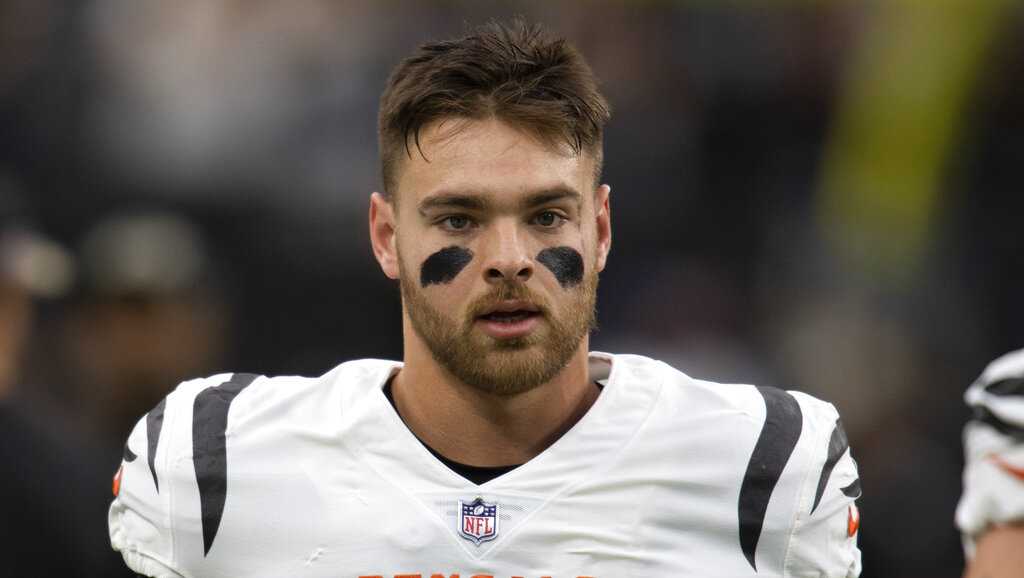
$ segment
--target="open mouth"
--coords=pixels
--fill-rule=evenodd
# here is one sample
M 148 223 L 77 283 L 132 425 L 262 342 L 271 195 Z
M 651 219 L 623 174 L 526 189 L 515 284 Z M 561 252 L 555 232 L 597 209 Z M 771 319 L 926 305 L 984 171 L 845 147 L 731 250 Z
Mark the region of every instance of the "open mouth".
M 538 306 L 527 300 L 505 300 L 493 303 L 482 312 L 476 319 L 498 334 L 502 335 L 532 330 L 538 319 L 544 315 Z
M 495 311 L 480 316 L 481 319 L 494 322 L 511 324 L 541 315 L 537 311 L 521 310 L 514 310 L 512 311 Z
M 508 300 L 495 303 L 484 310 L 482 314 L 477 316 L 478 327 L 486 334 L 497 340 L 504 340 L 524 338 L 534 332 L 540 323 L 543 312 L 534 304 L 525 300 Z

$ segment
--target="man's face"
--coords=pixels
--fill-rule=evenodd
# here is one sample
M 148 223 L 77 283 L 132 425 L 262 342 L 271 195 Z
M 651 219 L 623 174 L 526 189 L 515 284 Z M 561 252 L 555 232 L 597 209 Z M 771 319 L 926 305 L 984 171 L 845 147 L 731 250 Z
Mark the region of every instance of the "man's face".
M 425 126 L 420 141 L 425 158 L 415 153 L 400 166 L 393 203 L 387 207 L 393 223 L 393 258 L 387 259 L 375 237 L 375 250 L 387 274 L 400 278 L 405 313 L 410 326 L 437 362 L 462 382 L 489 392 L 510 396 L 531 389 L 553 378 L 577 352 L 586 351 L 586 337 L 593 324 L 598 271 L 603 269 L 610 242 L 608 187 L 594 188 L 594 161 L 588 154 L 574 155 L 568 147 L 560 150 L 500 121 L 450 119 Z

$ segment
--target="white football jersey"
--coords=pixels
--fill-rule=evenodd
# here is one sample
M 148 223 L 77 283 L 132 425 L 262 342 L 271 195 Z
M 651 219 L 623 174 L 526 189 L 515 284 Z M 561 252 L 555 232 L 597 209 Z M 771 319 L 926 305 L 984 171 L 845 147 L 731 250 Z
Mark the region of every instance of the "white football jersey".
M 956 522 L 964 537 L 965 548 L 969 556 L 973 555 L 974 539 L 990 525 L 1024 520 L 1024 349 L 1004 355 L 993 361 L 967 390 L 964 399 L 975 415 L 964 429 L 965 465 L 963 480 L 964 489 L 956 512 Z
M 135 572 L 154 577 L 219 578 L 438 578 L 472 578 L 854 577 L 860 573 L 860 554 L 856 545 L 858 474 L 834 407 L 807 395 L 747 385 L 725 385 L 692 379 L 663 363 L 639 356 L 591 353 L 591 377 L 605 386 L 595 404 L 570 431 L 534 459 L 479 486 L 452 472 L 409 431 L 381 390 L 401 365 L 394 361 L 363 360 L 344 363 L 318 379 L 227 374 L 183 383 L 141 421 L 129 437 L 109 520 L 112 543 Z

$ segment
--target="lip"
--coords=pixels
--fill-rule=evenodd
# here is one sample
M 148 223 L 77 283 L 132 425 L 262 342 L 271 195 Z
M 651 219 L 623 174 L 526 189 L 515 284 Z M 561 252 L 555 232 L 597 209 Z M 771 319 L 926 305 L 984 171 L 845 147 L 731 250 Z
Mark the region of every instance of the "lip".
M 534 314 L 518 321 L 508 322 L 491 320 L 480 317 L 476 320 L 483 332 L 495 339 L 511 339 L 523 337 L 529 334 L 536 329 L 541 319 L 540 315 Z
M 536 313 L 540 311 L 533 303 L 523 300 L 507 300 L 499 302 L 481 314 L 481 316 L 497 312 L 501 312 L 524 311 L 532 313 Z

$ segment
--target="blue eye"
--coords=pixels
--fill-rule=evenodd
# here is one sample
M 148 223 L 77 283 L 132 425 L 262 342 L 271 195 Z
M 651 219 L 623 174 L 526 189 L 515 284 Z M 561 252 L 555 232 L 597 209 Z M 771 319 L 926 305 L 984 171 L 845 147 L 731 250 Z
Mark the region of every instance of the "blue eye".
M 545 228 L 553 228 L 558 226 L 567 219 L 554 211 L 543 211 L 534 218 L 534 222 L 538 225 Z
M 465 230 L 470 224 L 469 218 L 463 215 L 452 215 L 444 218 L 442 222 L 448 229 L 455 230 Z

